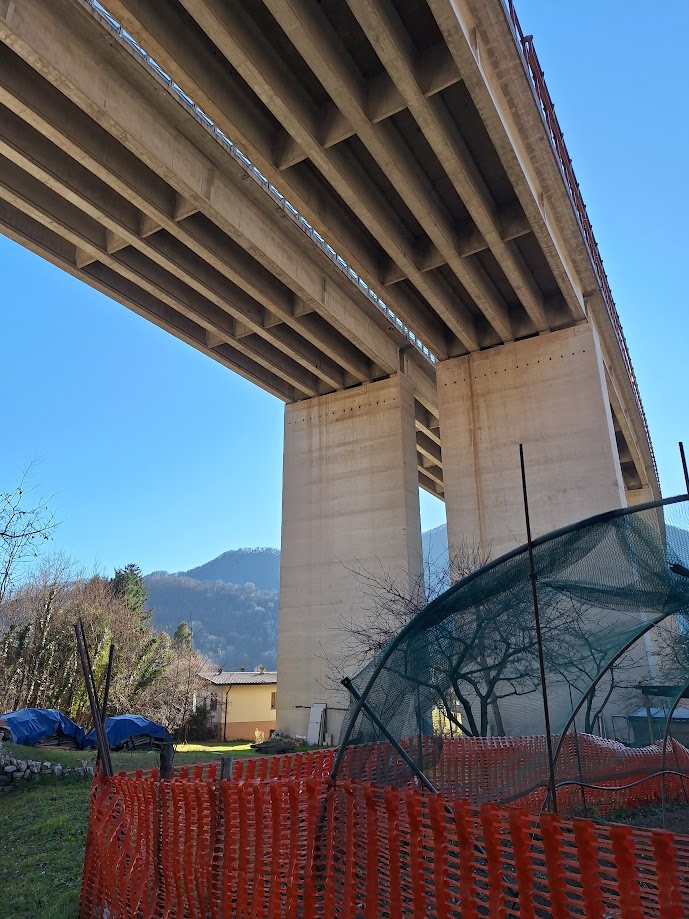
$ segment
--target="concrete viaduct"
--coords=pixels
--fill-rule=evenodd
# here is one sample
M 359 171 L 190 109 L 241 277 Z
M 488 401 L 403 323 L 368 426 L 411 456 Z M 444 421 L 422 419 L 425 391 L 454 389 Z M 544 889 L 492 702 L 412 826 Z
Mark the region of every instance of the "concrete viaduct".
M 327 730 L 338 730 L 343 697 L 328 687 L 341 618 L 356 617 L 363 599 L 351 568 L 383 566 L 407 590 L 421 575 L 418 486 L 445 500 L 450 546 L 479 545 L 495 557 L 525 540 L 517 443 L 524 442 L 536 533 L 606 510 L 659 495 L 651 444 L 623 334 L 589 221 L 530 37 L 523 36 L 512 7 L 499 0 L 196 0 L 107 0 L 106 9 L 91 0 L 0 0 L 0 231 L 240 374 L 286 402 L 279 654 L 278 726 L 303 734 L 312 702 L 327 701 L 333 710 Z

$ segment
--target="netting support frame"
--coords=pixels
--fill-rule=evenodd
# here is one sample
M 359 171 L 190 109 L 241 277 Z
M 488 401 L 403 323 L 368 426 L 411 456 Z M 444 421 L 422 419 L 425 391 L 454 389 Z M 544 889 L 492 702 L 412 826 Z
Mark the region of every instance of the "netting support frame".
M 352 681 L 348 676 L 341 681 L 358 704 L 361 700 L 361 708 L 368 716 L 393 746 L 426 789 L 434 794 L 438 794 L 438 790 L 431 782 L 425 774 L 417 765 L 394 736 L 390 733 L 376 713 L 361 695 Z M 330 776 L 335 782 L 337 761 Z
M 642 637 L 662 622 L 674 614 L 674 610 L 665 614 L 660 618 L 646 625 L 612 657 L 589 685 L 569 717 L 561 732 L 555 749 L 553 765 L 555 767 L 567 733 L 590 694 L 615 663 Z M 550 795 L 550 788 L 545 799 L 543 807 L 547 807 Z
M 557 815 L 557 795 L 555 779 L 555 760 L 553 754 L 551 727 L 544 657 L 536 573 L 534 561 L 533 547 L 528 500 L 523 444 L 519 443 L 519 450 L 523 496 L 530 575 L 531 582 L 540 676 L 549 769 L 549 797 L 552 796 L 552 812 Z
M 373 686 L 392 654 L 427 612 L 428 606 L 416 614 L 394 637 L 383 651 L 347 722 L 339 744 L 337 754 L 331 774 L 331 781 L 335 782 L 355 725 L 363 709 L 364 704 Z M 610 520 L 648 510 L 687 502 L 689 495 L 684 494 L 655 500 L 631 507 L 619 508 L 604 512 L 566 526 L 538 537 L 532 541 L 532 546 L 536 547 L 557 537 L 571 533 L 585 526 Z M 673 614 L 668 613 L 660 619 L 649 624 L 611 660 L 592 683 L 568 721 L 561 735 L 553 757 L 553 766 L 556 766 L 558 756 L 562 746 L 563 738 L 582 706 L 585 698 L 608 670 L 635 641 L 656 625 Z M 526 552 L 529 547 L 522 545 L 498 558 L 489 562 L 453 585 L 449 590 L 457 590 L 505 562 Z

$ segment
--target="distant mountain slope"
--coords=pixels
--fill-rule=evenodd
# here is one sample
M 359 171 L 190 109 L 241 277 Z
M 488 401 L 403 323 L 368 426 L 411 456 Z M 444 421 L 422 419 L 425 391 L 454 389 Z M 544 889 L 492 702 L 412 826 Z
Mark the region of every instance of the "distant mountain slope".
M 277 636 L 280 551 L 274 548 L 231 550 L 204 564 L 185 572 L 173 574 L 163 571 L 153 572 L 145 577 L 149 606 L 153 608 L 153 623 L 171 633 L 182 620 L 193 624 L 194 647 L 224 669 L 253 668 L 261 663 L 269 670 L 277 667 Z M 421 534 L 425 563 L 444 568 L 447 564 L 447 537 L 445 525 Z
M 216 558 L 202 565 L 178 574 L 199 581 L 221 581 L 232 584 L 244 584 L 248 582 L 255 584 L 257 588 L 264 590 L 279 590 L 279 578 L 280 550 L 273 548 L 243 548 L 225 552 Z
M 278 590 L 260 590 L 250 583 L 228 584 L 219 581 L 196 580 L 182 575 L 154 574 L 145 577 L 149 606 L 153 608 L 153 620 L 156 626 L 172 633 L 181 620 L 189 622 L 193 629 L 194 648 L 225 669 L 253 668 L 261 664 L 271 671 L 277 668 L 277 653 Z

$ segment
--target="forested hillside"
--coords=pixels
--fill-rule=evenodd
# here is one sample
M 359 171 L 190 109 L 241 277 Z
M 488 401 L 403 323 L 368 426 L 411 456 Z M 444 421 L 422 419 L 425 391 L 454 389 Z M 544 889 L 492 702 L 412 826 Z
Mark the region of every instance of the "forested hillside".
M 261 590 L 278 590 L 279 584 L 280 550 L 273 548 L 244 548 L 225 552 L 216 558 L 202 565 L 178 574 L 200 581 L 222 581 L 228 584 L 241 584 L 252 583 Z
M 154 572 L 145 578 L 155 626 L 172 631 L 181 620 L 193 624 L 193 647 L 223 669 L 253 668 L 262 664 L 269 670 L 277 667 L 277 635 L 280 551 L 270 548 L 231 550 L 200 566 L 181 573 Z M 443 567 L 447 565 L 447 543 L 446 528 L 442 526 L 423 533 L 423 552 L 427 565 Z
M 250 670 L 261 664 L 270 670 L 277 667 L 277 634 L 278 590 L 261 590 L 252 583 L 233 584 L 220 581 L 197 580 L 183 575 L 154 574 L 145 577 L 149 605 L 154 609 L 153 618 L 156 627 L 173 631 L 178 621 L 188 621 L 192 627 L 194 648 L 224 669 L 238 669 L 243 666 Z

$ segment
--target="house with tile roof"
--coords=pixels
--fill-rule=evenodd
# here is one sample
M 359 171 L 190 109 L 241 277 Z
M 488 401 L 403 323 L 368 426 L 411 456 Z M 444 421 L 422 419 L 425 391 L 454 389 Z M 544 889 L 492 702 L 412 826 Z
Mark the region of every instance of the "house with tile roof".
M 275 731 L 276 722 L 277 672 L 260 667 L 253 671 L 222 671 L 205 677 L 209 687 L 209 705 L 214 736 L 220 741 L 241 740 L 260 740 L 260 733 L 265 740 Z

